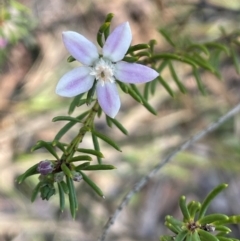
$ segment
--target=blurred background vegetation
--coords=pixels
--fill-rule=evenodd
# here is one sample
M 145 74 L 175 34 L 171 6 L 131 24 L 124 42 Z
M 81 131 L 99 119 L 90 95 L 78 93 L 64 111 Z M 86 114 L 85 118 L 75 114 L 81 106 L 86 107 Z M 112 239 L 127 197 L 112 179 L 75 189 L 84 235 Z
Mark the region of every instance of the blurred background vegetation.
M 240 79 L 230 58 L 225 55 L 221 57 L 220 71 L 222 75 L 222 80 L 207 72 L 202 72 L 201 76 L 207 93 L 206 97 L 199 91 L 195 80 L 183 64 L 174 63 L 179 77 L 188 90 L 187 94 L 180 93 L 169 72 L 165 69 L 161 74 L 175 92 L 175 98 L 170 97 L 162 86 L 156 86 L 155 95 L 148 100 L 157 111 L 158 115 L 154 116 L 128 96 L 121 94 L 122 106 L 117 118 L 129 132 L 129 136 L 125 136 L 117 130 L 107 127 L 104 119 L 97 120 L 98 127 L 118 142 L 123 152 L 119 153 L 101 142 L 105 163 L 115 165 L 118 170 L 93 172 L 89 174 L 105 193 L 106 200 L 102 200 L 84 182 L 76 186 L 80 209 L 74 222 L 67 208 L 62 214 L 59 210 L 58 198 L 54 197 L 49 202 L 38 199 L 32 204 L 30 200 L 31 192 L 37 182 L 37 177 L 30 178 L 21 185 L 16 184 L 15 178 L 31 165 L 50 157 L 42 150 L 30 154 L 30 149 L 39 139 L 52 140 L 57 132 L 64 123 L 51 123 L 52 118 L 57 115 L 66 115 L 70 99 L 61 98 L 55 94 L 55 87 L 60 77 L 79 63 L 67 63 L 68 54 L 62 43 L 61 31 L 72 30 L 81 33 L 96 44 L 96 34 L 107 13 L 115 13 L 112 27 L 129 20 L 133 35 L 133 44 L 147 42 L 151 39 L 157 39 L 157 51 L 171 51 L 171 47 L 158 31 L 161 27 L 170 31 L 174 41 L 189 39 L 196 42 L 211 41 L 220 38 L 222 26 L 228 33 L 239 28 L 240 14 L 240 0 L 234 0 L 95 0 L 40 0 L 29 0 L 15 1 L 1 0 L 0 5 L 0 241 L 10 240 L 25 241 L 32 240 L 41 241 L 56 240 L 73 241 L 77 240 L 88 241 L 96 240 L 101 233 L 102 228 L 125 194 L 129 191 L 140 177 L 145 174 L 168 153 L 185 140 L 225 113 L 240 100 Z M 167 213 L 178 217 L 180 213 L 177 205 L 179 196 L 183 194 L 189 199 L 202 200 L 213 187 L 223 182 L 229 183 L 229 188 L 213 202 L 210 211 L 221 212 L 229 215 L 239 213 L 240 188 L 239 166 L 240 152 L 240 114 L 200 142 L 178 155 L 152 179 L 144 189 L 134 197 L 113 226 L 107 240 L 131 241 L 142 240 L 158 240 L 159 235 L 167 232 L 164 226 L 164 218 Z M 86 135 L 82 147 L 92 148 L 91 137 Z M 77 129 L 73 129 L 64 137 L 67 143 L 75 136 Z M 239 227 L 235 226 L 235 237 L 239 238 Z M 74 115 L 84 110 L 76 109 Z M 235 48 L 239 58 L 239 49 Z

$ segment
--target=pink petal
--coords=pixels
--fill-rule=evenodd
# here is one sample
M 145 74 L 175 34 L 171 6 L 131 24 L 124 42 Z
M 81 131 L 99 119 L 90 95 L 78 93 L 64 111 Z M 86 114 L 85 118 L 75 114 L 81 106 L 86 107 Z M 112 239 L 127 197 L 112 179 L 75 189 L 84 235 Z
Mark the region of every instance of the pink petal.
M 116 62 L 122 59 L 125 55 L 127 51 L 130 46 L 132 39 L 132 35 L 130 27 L 128 22 L 127 22 L 120 25 L 116 28 L 114 30 L 109 36 L 106 41 L 103 47 L 103 56 L 109 59 L 114 62 Z
M 99 81 L 97 84 L 97 85 L 96 89 L 98 101 L 101 107 L 105 114 L 106 114 L 112 118 L 114 118 L 118 112 L 120 108 L 120 104 L 121 105 L 119 96 L 116 84 L 114 83 L 109 82 L 105 82 L 104 86 L 103 87 Z
M 93 64 L 99 57 L 97 49 L 97 47 L 91 42 L 83 36 L 75 32 L 72 31 L 62 32 L 63 42 L 64 44 L 69 53 L 77 60 L 83 64 L 89 66 Z
M 89 67 L 82 66 L 74 69 L 64 75 L 59 81 L 56 88 L 56 93 L 61 96 L 68 97 L 72 97 L 85 92 L 89 90 L 92 86 L 94 82 L 94 76 L 89 75 L 90 71 L 91 71 Z
M 120 81 L 126 83 L 143 83 L 151 81 L 160 75 L 153 69 L 144 65 L 134 63 L 130 63 L 122 61 L 119 62 L 115 64 L 115 77 Z

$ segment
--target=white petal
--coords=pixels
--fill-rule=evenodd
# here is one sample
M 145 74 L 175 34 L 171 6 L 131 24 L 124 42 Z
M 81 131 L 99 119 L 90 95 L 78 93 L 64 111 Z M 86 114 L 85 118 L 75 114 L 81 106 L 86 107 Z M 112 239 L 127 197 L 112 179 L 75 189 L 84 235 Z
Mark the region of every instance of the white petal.
M 88 66 L 93 64 L 98 58 L 99 57 L 97 49 L 97 47 L 91 42 L 83 36 L 75 32 L 72 31 L 62 32 L 63 42 L 64 44 L 69 53 L 77 60 L 83 64 Z
M 103 47 L 103 55 L 104 57 L 109 59 L 114 62 L 116 62 L 122 59 L 125 55 L 127 51 L 130 46 L 132 39 L 132 35 L 130 27 L 128 22 L 127 22 L 120 25 L 116 28 L 114 30 L 109 36 L 106 41 Z
M 134 63 L 130 63 L 122 61 L 119 62 L 115 64 L 115 77 L 120 81 L 126 83 L 143 83 L 151 81 L 160 75 L 153 69 L 144 65 Z
M 94 82 L 94 76 L 89 75 L 90 71 L 91 71 L 89 67 L 82 66 L 74 69 L 64 75 L 59 81 L 56 88 L 56 93 L 61 96 L 68 97 L 72 97 L 85 92 L 89 90 L 92 86 Z
M 117 114 L 120 108 L 120 104 L 121 105 L 119 96 L 116 84 L 115 83 L 107 82 L 103 85 L 99 82 L 98 81 L 96 89 L 97 95 L 97 96 L 99 104 L 106 115 L 111 116 L 109 117 L 114 118 Z

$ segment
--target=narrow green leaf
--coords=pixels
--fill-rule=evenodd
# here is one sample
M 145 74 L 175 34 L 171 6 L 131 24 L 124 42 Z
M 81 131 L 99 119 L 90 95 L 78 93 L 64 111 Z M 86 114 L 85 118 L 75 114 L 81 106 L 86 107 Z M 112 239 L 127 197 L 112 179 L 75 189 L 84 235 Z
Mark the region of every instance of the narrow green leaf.
M 103 46 L 103 42 L 102 39 L 103 35 L 106 30 L 106 29 L 110 27 L 110 22 L 105 22 L 105 23 L 101 25 L 98 31 L 97 36 L 97 41 L 99 45 L 102 49 Z
M 198 229 L 198 234 L 199 232 L 200 238 L 201 240 L 214 241 L 219 241 L 217 237 L 206 231 L 201 229 Z
M 182 220 L 186 221 L 190 221 L 191 218 L 186 204 L 186 198 L 185 196 L 181 196 L 179 200 L 179 205 L 182 212 L 184 219 Z
M 160 237 L 160 241 L 173 241 L 173 238 L 170 236 L 164 235 Z
M 103 141 L 107 143 L 113 147 L 117 150 L 121 152 L 121 150 L 118 146 L 113 140 L 101 133 L 96 131 L 96 130 L 93 129 L 92 132 L 92 134 L 103 140 Z
M 129 88 L 128 90 L 128 94 L 134 99 L 138 102 L 142 104 L 142 100 L 141 97 L 139 97 L 136 93 L 136 92 Z
M 163 70 L 168 64 L 168 60 L 163 60 L 160 65 L 157 69 L 157 72 L 161 73 Z
M 211 55 L 210 54 L 206 46 L 202 44 L 194 44 L 196 43 L 192 44 L 189 46 L 188 45 L 188 50 L 194 49 L 198 49 L 202 51 L 202 52 L 206 54 L 207 57 Z
M 201 240 L 197 231 L 193 232 L 192 236 L 192 240 L 195 241 L 201 241 Z
M 98 108 L 98 113 L 97 114 L 98 118 L 100 118 L 102 113 L 102 108 Z
M 65 194 L 69 194 L 69 189 L 67 184 L 63 181 L 59 182 L 59 183 L 61 186 Z
M 142 99 L 143 105 L 148 111 L 154 115 L 157 115 L 157 113 L 155 109 L 144 99 Z
M 106 41 L 110 33 L 110 24 L 109 27 L 105 29 L 104 34 L 105 41 Z
M 46 148 L 49 152 L 50 153 L 58 160 L 59 158 L 54 148 L 52 143 L 51 142 L 47 142 L 40 140 L 42 141 L 38 141 L 41 142 L 43 147 L 45 147 L 45 150 Z
M 63 128 L 58 132 L 54 138 L 53 144 L 54 146 L 55 142 L 60 140 L 65 133 L 66 135 L 66 132 L 72 128 L 77 122 L 74 122 L 70 121 L 70 122 L 63 126 Z M 84 119 L 87 115 L 88 115 L 89 111 L 87 111 L 78 116 L 76 118 L 80 120 Z
M 149 44 L 139 44 L 131 46 L 130 46 L 126 54 L 128 54 L 135 51 L 146 49 L 150 48 Z
M 62 211 L 62 213 L 65 207 L 65 198 L 64 191 L 60 183 L 56 183 L 58 184 L 59 195 L 60 209 Z
M 200 67 L 206 70 L 208 70 L 214 74 L 216 74 L 216 71 L 213 66 L 211 66 L 210 62 L 208 62 L 198 54 L 196 53 L 195 52 L 193 56 L 189 56 L 188 54 L 188 57 L 193 59 Z
M 173 79 L 177 85 L 180 91 L 185 94 L 187 92 L 185 87 L 180 81 L 175 71 L 171 62 L 170 60 L 169 62 L 169 69 L 171 74 L 173 78 Z
M 200 209 L 201 205 L 199 202 L 193 201 L 188 206 L 189 213 L 191 218 L 194 219 L 195 216 L 198 210 Z
M 232 241 L 239 241 L 239 239 L 232 238 L 231 237 Z
M 143 96 L 146 100 L 148 100 L 149 92 L 150 82 L 147 82 L 144 87 L 144 91 Z
M 215 227 L 215 231 L 219 231 L 227 233 L 225 234 L 232 232 L 230 228 L 223 225 L 214 225 Z
M 98 139 L 93 133 L 91 133 L 92 135 L 92 139 L 94 147 L 94 149 L 98 152 L 100 152 L 100 149 Z M 98 164 L 102 164 L 102 161 L 101 157 L 97 156 Z
M 139 57 L 137 56 L 130 56 L 132 57 L 128 56 L 125 56 L 122 61 L 125 61 L 129 63 L 134 63 L 138 61 L 139 59 Z
M 86 104 L 87 100 L 88 99 L 81 99 L 83 100 L 79 100 L 78 104 L 77 102 L 77 107 L 79 107 L 85 104 Z
M 233 241 L 233 239 L 228 237 L 221 236 L 217 236 L 218 240 L 221 241 Z
M 86 104 L 89 105 L 91 104 L 93 95 L 94 95 L 96 87 L 96 78 L 95 80 L 92 87 L 91 88 L 88 92 L 87 95 L 87 99 Z
M 162 54 L 157 54 L 152 56 L 151 59 L 154 60 L 158 60 L 162 59 L 169 60 L 175 60 L 186 63 L 192 66 L 197 68 L 198 67 L 196 63 L 194 62 L 196 61 L 194 61 L 188 57 L 174 54 L 168 53 L 160 53 Z
M 112 18 L 113 20 L 114 14 L 112 13 L 108 13 L 105 19 L 105 22 L 111 22 Z
M 184 240 L 189 241 L 195 241 L 193 239 L 193 235 L 190 231 L 186 236 L 186 239 Z
M 209 205 L 212 200 L 223 190 L 229 185 L 225 184 L 220 184 L 220 185 L 213 189 L 207 196 L 202 203 L 202 205 L 199 212 L 199 216 L 198 219 L 200 219 L 204 216 Z
M 222 52 L 221 50 L 217 49 L 215 51 L 214 49 L 211 53 L 209 60 L 209 62 L 213 67 L 215 69 L 218 71 L 219 71 L 220 61 L 220 55 Z
M 59 148 L 64 154 L 65 152 L 65 147 L 63 143 L 56 141 L 53 143 L 53 146 L 55 146 Z
M 37 150 L 41 148 L 45 148 L 50 153 L 57 159 L 59 159 L 59 158 L 55 150 L 54 149 L 53 144 L 50 142 L 46 142 L 42 140 L 39 140 L 36 144 L 36 145 L 31 148 L 31 151 L 33 151 Z
M 87 171 L 102 170 L 112 170 L 117 168 L 111 165 L 107 165 L 103 164 L 100 165 L 89 165 L 85 167 L 84 167 L 81 169 Z
M 240 65 L 237 54 L 236 53 L 236 49 L 234 49 L 233 45 L 231 45 L 230 50 L 231 55 L 235 68 L 235 69 L 238 75 L 239 73 L 240 75 Z
M 124 128 L 122 124 L 115 119 L 108 117 L 109 120 L 120 130 L 123 134 L 128 135 L 128 131 Z
M 63 127 L 56 135 L 54 138 L 53 144 L 54 143 L 55 145 L 55 142 L 61 139 L 64 134 L 74 126 L 77 122 L 70 122 L 65 125 Z
M 240 215 L 232 215 L 234 216 L 229 216 L 229 222 L 233 224 L 237 224 L 240 223 Z
M 190 209 L 195 205 L 196 201 L 192 201 L 187 204 L 187 208 L 188 208 L 190 214 Z
M 36 164 L 31 167 L 18 177 L 17 177 L 16 181 L 20 184 L 28 177 L 36 174 L 39 174 L 38 170 L 37 172 L 38 163 Z
M 154 48 L 157 43 L 158 42 L 154 39 L 152 39 L 149 41 L 150 51 L 153 55 L 154 51 Z
M 169 215 L 168 214 L 165 218 L 165 220 L 175 226 L 183 227 L 182 226 L 184 225 L 183 221 L 181 221 L 177 219 L 176 219 L 173 217 Z
M 73 98 L 73 99 L 70 105 L 68 111 L 68 113 L 70 116 L 78 105 L 79 102 L 85 93 L 81 93 L 83 94 L 80 94 Z
M 84 163 L 79 165 L 75 167 L 75 171 L 77 171 L 81 170 L 90 165 L 90 162 L 86 162 Z
M 141 94 L 138 89 L 134 84 L 130 84 L 130 85 L 132 89 L 136 94 L 137 95 L 141 98 L 141 101 L 144 107 L 151 113 L 155 115 L 157 115 L 157 113 L 155 109 L 147 102 Z
M 158 79 L 158 80 L 169 94 L 171 97 L 174 97 L 174 93 L 170 87 L 164 80 L 160 74 L 157 79 Z
M 215 214 L 209 214 L 211 215 L 204 216 L 200 219 L 197 221 L 201 224 L 208 224 L 212 223 L 216 221 L 227 220 L 229 219 L 227 215 L 222 214 L 218 214 L 214 213 Z
M 229 51 L 228 47 L 222 44 L 214 42 L 210 42 L 203 44 L 208 47 L 215 48 L 219 49 L 223 51 L 229 56 L 230 55 L 230 51 Z
M 76 60 L 73 56 L 69 56 L 67 59 L 67 62 L 71 63 L 72 62 L 76 61 Z
M 92 158 L 90 156 L 86 155 L 81 155 L 73 157 L 69 160 L 70 164 L 71 162 L 84 161 L 92 161 Z
M 72 178 L 72 174 L 70 169 L 69 169 L 65 163 L 62 163 L 61 165 L 61 169 L 64 173 L 66 176 L 67 177 Z
M 198 87 L 198 88 L 204 96 L 205 94 L 206 96 L 206 92 L 201 80 L 199 72 L 196 68 L 193 68 L 193 74 L 196 80 Z
M 141 51 L 136 53 L 136 57 L 140 58 L 143 57 L 151 57 L 151 53 L 150 53 L 146 51 Z
M 158 82 L 158 80 L 156 79 L 150 82 L 151 88 L 151 94 L 154 95 L 156 90 L 156 85 Z
M 114 16 L 114 14 L 112 13 L 110 13 L 106 16 L 105 23 L 111 23 L 112 19 Z M 104 34 L 105 40 L 106 40 L 110 33 L 110 24 L 109 27 L 105 29 Z
M 107 125 L 111 128 L 112 127 L 112 123 L 110 117 L 106 115 L 106 121 Z
M 159 31 L 163 36 L 168 43 L 172 46 L 175 47 L 176 45 L 172 40 L 169 33 L 168 34 L 167 30 L 163 29 L 160 29 Z
M 167 228 L 176 234 L 179 234 L 177 233 L 181 232 L 181 228 L 178 226 L 176 226 L 172 224 L 167 221 L 163 224 L 167 227 Z
M 187 230 L 183 230 L 179 233 L 178 234 L 175 238 L 174 241 L 184 241 L 186 236 L 188 232 Z
M 100 151 L 96 150 L 82 148 L 78 148 L 76 151 L 83 153 L 91 154 L 92 155 L 102 158 L 104 158 L 104 156 Z
M 129 89 L 127 85 L 119 81 L 117 81 L 117 82 L 119 86 L 123 92 L 128 94 L 128 89 Z
M 58 117 L 54 117 L 52 120 L 52 122 L 63 121 L 64 121 L 79 122 L 80 124 L 80 120 L 76 118 L 69 116 L 56 116 Z
M 74 220 L 76 216 L 76 212 L 78 204 L 76 202 L 77 199 L 76 196 L 75 188 L 74 187 L 72 178 L 71 178 L 67 176 L 66 175 L 67 184 L 69 191 L 69 201 L 71 214 Z
M 31 202 L 34 202 L 35 201 L 41 187 L 42 183 L 40 181 L 33 190 L 31 198 Z
M 105 198 L 103 193 L 99 187 L 86 175 L 82 172 L 80 170 L 79 172 L 82 176 L 84 181 L 97 193 L 100 197 Z
M 227 235 L 229 233 L 225 232 L 218 232 L 216 235 L 217 239 L 220 235 L 220 237 L 223 236 Z M 207 239 L 206 241 L 208 241 Z M 237 241 L 239 241 L 238 239 Z

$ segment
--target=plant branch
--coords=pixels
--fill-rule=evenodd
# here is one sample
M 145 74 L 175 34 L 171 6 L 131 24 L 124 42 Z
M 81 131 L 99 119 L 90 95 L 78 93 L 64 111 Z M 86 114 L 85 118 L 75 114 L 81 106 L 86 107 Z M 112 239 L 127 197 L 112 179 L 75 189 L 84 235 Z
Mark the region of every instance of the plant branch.
M 129 202 L 131 198 L 145 186 L 148 182 L 164 165 L 168 163 L 180 152 L 188 148 L 189 146 L 198 141 L 207 135 L 215 130 L 224 123 L 232 117 L 239 113 L 240 111 L 240 102 L 239 104 L 217 120 L 217 121 L 212 123 L 206 128 L 195 135 L 186 141 L 172 152 L 168 155 L 153 168 L 149 173 L 142 177 L 128 193 L 123 199 L 122 201 L 113 214 L 109 219 L 105 226 L 104 225 L 103 231 L 98 241 L 104 241 L 108 233 L 110 228 L 114 223 L 122 210 Z
M 78 134 L 77 135 L 71 142 L 66 150 L 66 154 L 65 152 L 60 159 L 65 160 L 65 158 L 67 162 L 72 158 L 77 148 L 79 143 L 82 142 L 83 139 L 87 131 L 89 131 L 90 128 L 92 128 L 94 119 L 99 107 L 98 101 L 96 101 L 94 105 L 91 109 L 86 119 L 83 124 L 83 125 L 80 129 Z

